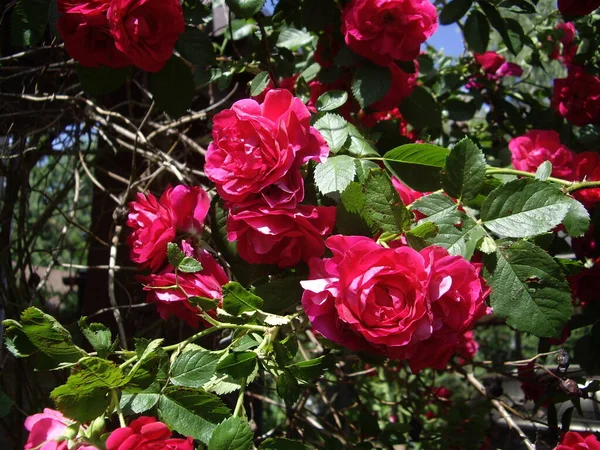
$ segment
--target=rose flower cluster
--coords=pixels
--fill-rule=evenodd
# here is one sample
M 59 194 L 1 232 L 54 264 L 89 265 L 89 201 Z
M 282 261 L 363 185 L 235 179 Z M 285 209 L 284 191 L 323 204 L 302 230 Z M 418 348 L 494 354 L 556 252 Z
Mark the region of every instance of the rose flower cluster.
M 132 232 L 128 238 L 131 259 L 142 267 L 150 269 L 153 273 L 139 278 L 145 285 L 144 289 L 148 291 L 147 302 L 156 303 L 160 316 L 165 319 L 172 314 L 183 320 L 191 326 L 198 327 L 199 323 L 198 311 L 187 299 L 195 295 L 219 300 L 222 296 L 221 286 L 228 282 L 228 277 L 223 269 L 206 250 L 201 248 L 199 240 L 210 205 L 210 201 L 206 192 L 202 188 L 179 185 L 175 187 L 168 187 L 158 201 L 151 193 L 146 194 L 138 193 L 135 201 L 131 202 L 127 223 Z M 201 271 L 192 273 L 178 272 L 167 261 L 168 244 L 177 242 L 185 256 L 195 258 L 203 266 Z
M 323 207 L 301 204 L 304 198 L 304 181 L 302 175 L 302 166 L 311 160 L 323 162 L 328 157 L 329 149 L 324 139 L 317 130 L 310 125 L 310 112 L 304 104 L 284 88 L 268 91 L 262 104 L 250 99 L 237 101 L 232 107 L 217 114 L 213 121 L 213 141 L 207 150 L 205 172 L 214 183 L 229 212 L 227 223 L 228 240 L 237 242 L 239 256 L 250 263 L 263 264 L 274 264 L 280 267 L 291 267 L 323 254 L 325 249 L 323 238 L 331 234 L 335 224 L 335 207 Z
M 120 68 L 133 65 L 150 72 L 158 72 L 171 56 L 175 43 L 185 27 L 183 12 L 179 0 L 58 0 L 57 5 L 60 16 L 57 23 L 58 30 L 65 43 L 65 48 L 69 55 L 83 66 L 92 67 L 104 66 L 112 68 Z

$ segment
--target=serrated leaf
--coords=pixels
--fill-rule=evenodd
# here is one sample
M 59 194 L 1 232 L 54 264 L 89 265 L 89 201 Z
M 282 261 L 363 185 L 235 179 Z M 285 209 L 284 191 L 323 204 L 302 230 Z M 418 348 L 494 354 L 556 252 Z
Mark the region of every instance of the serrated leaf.
M 369 106 L 383 98 L 391 88 L 391 75 L 388 68 L 369 63 L 364 63 L 356 71 L 351 85 L 351 89 L 354 96 L 362 108 Z
M 209 381 L 215 373 L 218 362 L 221 356 L 219 353 L 202 350 L 197 350 L 183 353 L 175 360 L 171 368 L 171 375 L 170 380 L 175 385 L 190 387 L 201 387 Z
M 485 53 L 489 44 L 490 36 L 490 25 L 485 15 L 480 10 L 472 10 L 469 14 L 465 23 L 464 30 L 464 35 L 467 45 L 473 52 L 480 53 Z
M 257 354 L 251 351 L 246 351 L 242 352 L 233 352 L 229 354 L 217 364 L 216 369 L 217 371 L 228 375 L 235 379 L 239 379 L 247 377 L 253 372 L 257 364 Z
M 159 419 L 172 429 L 185 436 L 190 436 L 207 444 L 218 423 L 225 419 L 231 412 L 218 397 L 201 389 L 186 388 L 173 386 L 165 389 L 158 402 L 158 413 Z
M 486 1 L 477 2 L 481 8 L 487 17 L 487 18 L 494 29 L 499 33 L 510 52 L 517 56 L 518 51 L 515 48 L 513 44 L 515 43 L 512 37 L 508 32 L 507 23 L 493 4 Z
M 136 414 L 141 414 L 153 408 L 157 404 L 160 397 L 160 386 L 158 383 L 154 383 L 146 389 L 141 391 L 135 392 L 124 391 L 121 396 L 120 402 L 120 406 L 125 413 Z
M 384 231 L 396 233 L 399 233 L 410 228 L 410 217 L 409 213 L 392 184 L 389 176 L 381 170 L 374 170 L 370 172 L 365 185 L 365 213 L 370 219 Z
M 335 90 L 326 92 L 319 97 L 317 101 L 317 110 L 320 112 L 330 111 L 338 108 L 344 105 L 348 99 L 348 95 L 346 91 L 338 90 Z
M 449 25 L 456 22 L 466 14 L 470 8 L 472 4 L 473 0 L 453 0 L 444 6 L 440 14 L 439 19 L 439 23 L 442 25 Z
M 296 401 L 299 397 L 301 390 L 297 380 L 295 376 L 288 370 L 284 370 L 277 379 L 276 386 L 277 392 L 284 401 L 288 407 L 291 407 Z
M 410 187 L 421 192 L 438 190 L 441 185 L 441 170 L 444 165 L 449 152 L 447 149 L 430 144 L 407 144 L 388 151 L 383 157 L 385 166 L 398 178 Z
M 280 33 L 277 41 L 276 46 L 286 48 L 290 50 L 294 50 L 300 47 L 302 47 L 311 43 L 313 39 L 313 37 L 309 32 L 292 28 L 284 28 Z
M 356 172 L 356 167 L 354 163 L 354 158 L 344 155 L 330 157 L 323 163 L 317 164 L 314 173 L 315 184 L 321 193 L 326 194 L 337 192 L 343 192 L 354 179 Z
M 177 244 L 172 242 L 167 243 L 167 257 L 170 265 L 176 268 L 178 267 L 185 257 L 185 253 L 181 250 Z
M 190 107 L 192 103 L 195 87 L 194 78 L 188 65 L 180 58 L 174 55 L 167 62 L 161 70 L 152 74 L 150 81 L 150 90 L 157 107 L 174 117 L 178 117 L 184 114 Z
M 572 304 L 569 286 L 564 277 L 560 265 L 542 249 L 527 241 L 519 241 L 508 247 L 501 248 L 492 255 L 484 256 L 485 272 L 484 276 L 491 288 L 490 303 L 495 313 L 501 317 L 506 317 L 509 325 L 520 331 L 531 333 L 539 337 L 559 337 L 564 327 L 572 316 Z
M 256 96 L 262 93 L 265 89 L 270 81 L 270 77 L 268 72 L 264 71 L 256 75 L 250 84 L 250 96 Z
M 573 199 L 570 203 L 568 211 L 562 222 L 567 232 L 574 237 L 581 237 L 589 229 L 590 223 L 590 216 L 586 208 L 579 202 Z
M 192 257 L 186 256 L 180 263 L 177 269 L 185 273 L 196 273 L 203 270 L 202 266 L 199 261 Z
M 330 354 L 316 358 L 296 363 L 292 365 L 288 366 L 289 370 L 298 378 L 304 381 L 310 382 L 322 376 L 326 369 L 331 368 L 335 363 L 334 357 Z
M 370 156 L 379 156 L 379 154 L 375 148 L 371 145 L 353 124 L 348 123 L 349 136 L 345 143 L 343 148 L 347 151 L 349 155 L 359 158 L 362 158 Z M 360 160 L 356 163 L 366 165 L 377 166 L 373 161 L 365 160 Z
M 254 292 L 265 301 L 262 309 L 266 312 L 277 314 L 281 314 L 294 309 L 294 306 L 300 303 L 303 292 L 300 282 L 306 278 L 303 276 L 293 276 L 285 278 L 269 280 L 269 282 L 256 286 Z
M 238 283 L 236 282 L 230 282 L 222 287 L 223 297 L 223 309 L 230 314 L 237 317 L 242 313 L 245 312 L 255 311 L 261 308 L 263 304 L 263 300 L 259 297 L 251 293 Z
M 544 161 L 536 170 L 535 174 L 535 178 L 541 181 L 545 181 L 551 175 L 552 171 L 552 165 L 550 161 Z
M 248 18 L 259 12 L 262 8 L 266 0 L 226 0 L 226 3 L 235 15 L 241 18 Z
M 441 130 L 442 119 L 441 110 L 437 101 L 431 92 L 425 87 L 417 85 L 410 96 L 404 99 L 400 105 L 400 111 L 404 119 L 415 128 L 420 129 L 427 129 L 431 135 L 438 135 Z
M 518 179 L 505 184 L 497 188 L 488 195 L 481 208 L 481 219 L 487 229 L 504 237 L 525 237 L 534 236 L 551 230 L 563 220 L 571 208 L 571 199 L 562 193 L 559 188 L 550 183 L 528 179 Z
M 331 113 L 327 113 L 315 122 L 314 126 L 322 135 L 325 139 L 329 147 L 331 152 L 336 153 L 340 150 L 346 141 L 349 133 L 347 121 L 337 114 Z
M 480 192 L 484 184 L 486 173 L 486 162 L 483 153 L 479 147 L 468 138 L 466 137 L 454 146 L 447 157 L 444 170 L 442 174 L 442 184 L 446 192 L 452 197 L 459 198 L 465 203 L 476 197 Z
M 107 356 L 109 352 L 113 350 L 111 331 L 105 325 L 98 323 L 86 324 L 86 317 L 82 317 L 79 321 L 79 326 L 83 334 L 99 356 L 103 358 Z
M 252 447 L 253 433 L 247 421 L 243 420 L 238 417 L 230 417 L 218 425 L 215 429 L 208 444 L 208 450 L 248 450 Z
M 405 238 L 409 246 L 415 250 L 419 251 L 428 246 L 429 244 L 428 240 L 432 239 L 437 235 L 439 231 L 437 225 L 432 222 L 423 222 L 405 233 Z

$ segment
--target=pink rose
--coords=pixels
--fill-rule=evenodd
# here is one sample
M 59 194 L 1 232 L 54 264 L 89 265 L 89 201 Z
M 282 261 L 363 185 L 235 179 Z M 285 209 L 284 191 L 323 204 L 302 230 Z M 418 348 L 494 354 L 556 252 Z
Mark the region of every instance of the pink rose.
M 166 260 L 167 243 L 174 241 L 177 231 L 192 234 L 200 234 L 210 205 L 211 204 L 207 194 L 202 188 L 179 185 L 174 188 L 168 186 L 158 202 L 152 193 L 145 194 L 137 193 L 135 201 L 129 203 L 130 212 L 128 216 L 127 224 L 133 231 L 127 240 L 130 247 L 130 258 L 135 262 L 154 271 L 158 270 Z
M 195 256 L 202 266 L 202 271 L 195 273 L 187 273 L 179 272 L 176 277 L 172 266 L 168 266 L 160 273 L 138 278 L 145 284 L 144 290 L 148 292 L 146 300 L 149 303 L 156 303 L 158 313 L 165 321 L 172 314 L 183 320 L 191 326 L 197 328 L 199 324 L 198 309 L 188 301 L 188 297 L 199 296 L 220 300 L 222 296 L 222 286 L 229 281 L 225 271 L 206 250 L 198 250 Z M 187 256 L 192 256 L 191 247 L 184 245 L 184 251 Z M 168 289 L 156 289 L 158 288 L 176 285 L 176 279 L 181 289 L 174 288 Z
M 83 66 L 90 67 L 106 66 L 112 68 L 118 68 L 125 67 L 131 64 L 131 60 L 117 48 L 110 33 L 108 20 L 105 14 L 109 6 L 109 1 L 60 1 L 56 4 L 61 13 L 57 22 L 57 29 L 65 43 L 65 48 L 68 54 Z
M 58 411 L 47 408 L 45 408 L 43 412 L 27 417 L 24 424 L 26 429 L 30 432 L 23 450 L 65 450 L 69 449 L 76 450 L 97 450 L 95 447 L 79 443 L 73 447 L 69 446 L 69 441 L 65 438 L 69 435 L 75 434 L 67 429 L 76 422 L 65 417 Z
M 457 349 L 458 355 L 468 361 L 472 361 L 479 349 L 479 343 L 475 340 L 473 331 L 471 330 L 466 332 L 461 340 Z
M 150 72 L 158 72 L 172 55 L 175 43 L 185 28 L 183 12 L 179 0 L 111 0 L 107 14 L 110 25 L 111 33 L 119 50 L 130 58 L 134 65 Z
M 411 95 L 417 83 L 419 66 L 417 60 L 414 61 L 415 69 L 414 73 L 409 73 L 405 72 L 394 63 L 390 63 L 389 66 L 391 77 L 391 85 L 389 90 L 384 97 L 369 107 L 372 109 L 380 111 L 386 111 L 398 107 L 403 99 Z
M 409 205 L 418 199 L 429 193 L 421 192 L 414 190 L 395 177 L 392 177 L 392 183 L 394 187 L 398 193 L 402 201 L 405 205 Z
M 496 72 L 497 77 L 509 77 L 507 76 L 520 77 L 523 73 L 523 69 L 518 65 L 514 63 L 510 62 L 504 62 Z
M 307 205 L 298 205 L 293 209 L 272 209 L 265 205 L 259 204 L 230 213 L 227 223 L 227 236 L 230 241 L 237 241 L 237 249 L 240 256 L 248 262 L 256 264 L 275 264 L 281 267 L 293 267 L 301 261 L 306 262 L 311 258 L 322 256 L 325 250 L 324 238 L 330 235 L 335 225 L 336 211 L 335 207 L 319 207 Z
M 600 450 L 600 443 L 596 437 L 590 433 L 583 433 L 573 432 L 569 431 L 564 435 L 559 444 L 554 450 Z
M 502 56 L 497 53 L 492 51 L 489 51 L 482 54 L 476 53 L 474 55 L 475 59 L 485 72 L 493 74 L 505 63 L 506 59 Z
M 575 153 L 561 143 L 559 134 L 555 131 L 551 130 L 532 130 L 524 135 L 511 140 L 509 146 L 512 156 L 512 162 L 515 169 L 534 173 L 540 164 L 548 160 L 552 165 L 552 175 L 569 180 L 575 180 Z
M 558 8 L 563 15 L 570 16 L 583 16 L 588 14 L 600 7 L 600 0 L 558 0 Z
M 421 44 L 427 40 L 437 29 L 437 13 L 435 7 L 427 0 L 351 0 L 343 10 L 341 30 L 345 37 L 346 44 L 355 52 L 381 66 L 386 66 L 395 60 L 410 61 L 418 57 Z
M 365 237 L 335 235 L 329 238 L 326 243 L 333 253 L 333 258 L 309 260 L 309 280 L 301 282 L 304 289 L 302 304 L 314 328 L 327 338 L 356 351 L 367 351 L 384 354 L 393 359 L 407 359 L 414 373 L 428 367 L 442 370 L 460 343 L 463 336 L 487 310 L 484 301 L 489 292 L 479 274 L 480 268 L 457 256 L 452 256 L 442 247 L 428 247 L 419 252 L 409 247 L 386 248 Z
M 262 105 L 251 99 L 237 101 L 232 107 L 217 114 L 213 120 L 213 141 L 209 146 L 206 156 L 205 171 L 208 177 L 215 183 L 219 195 L 229 203 L 234 204 L 263 198 L 271 207 L 284 206 L 292 207 L 304 198 L 304 186 L 299 167 L 310 160 L 324 161 L 329 151 L 328 147 L 324 139 L 317 130 L 310 126 L 310 113 L 304 104 L 287 90 L 271 90 L 267 94 Z
M 583 69 L 577 66 L 570 66 L 568 72 L 567 78 L 559 79 L 554 79 L 554 86 L 552 102 L 552 107 L 561 115 L 574 125 L 582 127 L 588 124 L 600 123 L 600 78 L 594 76 L 588 73 Z
M 600 181 L 600 156 L 598 153 L 589 151 L 577 154 L 575 158 L 575 164 L 576 180 L 583 181 Z M 576 191 L 573 196 L 587 207 L 590 208 L 600 201 L 600 188 L 593 188 Z
M 164 423 L 158 421 L 152 417 L 143 416 L 131 422 L 127 427 L 119 428 L 111 433 L 106 443 L 106 450 L 194 450 L 194 442 L 193 438 L 189 437 L 187 439 L 171 438 L 172 433 Z

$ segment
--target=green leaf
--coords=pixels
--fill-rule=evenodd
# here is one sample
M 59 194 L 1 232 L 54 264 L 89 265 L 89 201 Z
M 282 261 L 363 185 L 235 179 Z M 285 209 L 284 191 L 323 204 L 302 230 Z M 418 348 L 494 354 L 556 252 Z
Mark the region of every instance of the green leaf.
M 423 222 L 405 233 L 405 237 L 407 242 L 410 247 L 419 251 L 428 246 L 429 245 L 428 240 L 432 239 L 438 234 L 439 230 L 435 223 L 431 222 Z
M 186 256 L 184 252 L 179 248 L 178 244 L 171 242 L 167 243 L 167 256 L 169 264 L 173 266 L 174 268 L 178 268 L 180 264 Z
M 528 332 L 540 337 L 559 337 L 564 327 L 571 317 L 573 307 L 569 286 L 564 277 L 560 265 L 542 249 L 527 241 L 519 241 L 508 247 L 502 247 L 494 254 L 484 256 L 485 271 L 484 275 L 491 288 L 490 304 L 496 314 L 507 319 L 507 323 L 519 331 Z
M 354 162 L 354 158 L 346 155 L 331 156 L 323 163 L 318 163 L 314 172 L 314 179 L 317 187 L 321 193 L 326 194 L 337 192 L 343 192 L 346 188 L 354 179 L 356 172 L 356 167 Z
M 235 15 L 241 18 L 249 18 L 261 10 L 266 0 L 226 0 L 227 5 Z
M 197 273 L 203 269 L 199 261 L 198 261 L 192 257 L 185 256 L 177 268 L 182 272 L 187 273 Z
M 485 53 L 489 44 L 490 36 L 490 25 L 485 15 L 478 10 L 472 10 L 468 16 L 464 26 L 464 35 L 467 45 L 473 52 L 480 53 Z
M 262 308 L 263 300 L 259 297 L 251 293 L 238 283 L 236 282 L 230 282 L 222 287 L 223 297 L 223 309 L 230 314 L 237 317 L 244 312 L 254 311 Z
M 258 449 L 259 450 L 308 450 L 310 448 L 300 442 L 286 439 L 282 438 L 269 438 L 262 442 Z
M 365 211 L 367 216 L 384 231 L 396 233 L 399 233 L 410 228 L 410 215 L 392 184 L 390 177 L 383 170 L 372 170 L 367 178 L 365 189 Z
M 391 76 L 388 68 L 379 66 L 371 63 L 363 63 L 356 71 L 351 86 L 352 93 L 362 108 L 369 106 L 383 98 L 391 88 Z
M 379 156 L 379 154 L 375 148 L 371 145 L 354 125 L 348 123 L 349 137 L 342 148 L 347 151 L 349 155 L 358 158 L 362 158 L 370 156 Z M 354 161 L 359 164 L 367 164 L 377 167 L 374 162 L 366 160 Z
M 14 7 L 11 18 L 11 43 L 16 47 L 26 47 L 33 46 L 39 43 L 43 36 L 48 22 L 48 13 L 50 5 L 50 0 L 19 0 Z
M 504 19 L 494 5 L 486 1 L 479 1 L 478 3 L 481 8 L 487 17 L 490 23 L 495 30 L 499 33 L 510 52 L 517 56 L 518 52 L 513 45 L 514 43 L 512 36 L 508 32 L 507 24 Z
M 391 150 L 384 155 L 384 163 L 387 168 L 402 181 L 412 188 L 422 192 L 438 190 L 441 184 L 441 170 L 444 165 L 449 152 L 447 149 L 430 144 L 406 144 Z
M 550 161 L 544 161 L 537 169 L 535 173 L 535 178 L 541 181 L 545 181 L 551 175 L 552 171 L 552 165 Z
M 230 417 L 221 423 L 216 427 L 208 444 L 208 450 L 248 450 L 252 447 L 253 433 L 247 421 L 243 420 L 238 417 Z
M 428 129 L 430 133 L 438 135 L 441 130 L 441 122 L 442 118 L 441 111 L 436 99 L 428 89 L 422 86 L 416 86 L 410 96 L 404 99 L 400 105 L 400 111 L 405 120 L 414 127 L 418 129 Z
M 337 114 L 331 113 L 327 113 L 315 122 L 314 126 L 323 136 L 327 142 L 331 152 L 336 153 L 340 150 L 346 141 L 349 133 L 348 125 L 347 121 Z
M 506 38 L 510 41 L 510 45 L 507 44 L 508 49 L 512 48 L 511 52 L 516 55 L 520 53 L 523 48 L 525 40 L 525 34 L 520 22 L 512 18 L 506 18 L 505 21 L 507 27 L 506 34 Z
M 322 376 L 326 369 L 333 367 L 335 363 L 333 355 L 330 354 L 324 355 L 317 358 L 299 362 L 289 366 L 289 370 L 298 378 L 304 381 L 310 382 Z
M 284 401 L 288 407 L 291 407 L 296 401 L 299 398 L 301 391 L 300 387 L 296 378 L 289 370 L 284 370 L 277 379 L 276 388 L 279 395 Z
M 310 44 L 313 40 L 313 36 L 309 32 L 300 30 L 293 28 L 284 28 L 280 33 L 277 41 L 276 46 L 286 48 L 290 50 L 295 50 L 300 47 Z
M 92 323 L 88 325 L 86 322 L 86 317 L 82 317 L 79 321 L 79 326 L 83 334 L 101 358 L 105 358 L 114 348 L 112 344 L 112 338 L 111 331 L 105 325 L 98 323 Z
M 182 115 L 191 107 L 193 96 L 195 89 L 194 78 L 188 65 L 180 58 L 174 55 L 170 58 L 162 69 L 158 72 L 152 74 L 150 81 L 150 90 L 157 107 L 174 117 L 178 117 Z
M 258 296 L 264 300 L 264 305 L 262 309 L 266 312 L 276 314 L 280 314 L 293 311 L 295 305 L 299 305 L 303 292 L 300 281 L 304 280 L 306 276 L 292 276 L 287 278 L 269 280 L 269 282 L 256 286 L 254 291 Z
M 518 179 L 505 184 L 497 188 L 488 195 L 481 208 L 481 219 L 487 229 L 504 237 L 526 237 L 538 235 L 551 230 L 563 220 L 571 208 L 571 199 L 562 193 L 559 188 L 550 183 L 529 179 Z
M 317 63 L 313 63 L 307 67 L 302 71 L 298 80 L 301 78 L 306 82 L 309 82 L 316 78 L 321 68 L 321 66 Z
M 341 195 L 337 210 L 336 226 L 339 233 L 347 235 L 359 235 L 371 237 L 375 232 L 379 231 L 379 226 L 373 223 L 368 214 L 366 208 L 366 196 L 364 191 L 364 187 L 361 183 L 352 182 L 344 191 Z
M 124 391 L 122 394 L 120 401 L 120 406 L 125 413 L 136 414 L 140 414 L 153 408 L 158 403 L 160 396 L 160 387 L 159 383 L 154 383 L 147 388 L 141 391 L 134 392 Z
M 219 353 L 202 350 L 183 352 L 175 361 L 172 366 L 170 380 L 175 385 L 190 387 L 201 387 L 210 380 L 215 373 L 218 361 L 221 355 Z
M 120 387 L 124 381 L 122 370 L 115 364 L 110 361 L 95 357 L 89 357 L 81 360 L 73 369 L 66 383 L 54 389 L 50 395 L 61 412 L 71 419 L 82 422 L 90 421 L 104 413 L 110 403 L 108 396 L 109 391 Z
M 466 137 L 454 146 L 451 151 L 446 160 L 445 168 L 442 174 L 442 183 L 445 191 L 452 197 L 459 198 L 465 203 L 477 196 L 483 187 L 486 174 L 486 162 L 483 153 L 479 147 L 468 138 Z
M 209 36 L 205 33 L 196 28 L 186 27 L 185 31 L 180 35 L 176 43 L 176 47 L 183 58 L 195 65 L 204 67 L 209 66 L 216 65 L 216 56 L 212 42 Z
M 590 216 L 586 208 L 579 202 L 571 198 L 571 200 L 568 211 L 562 222 L 569 234 L 574 237 L 581 237 L 589 229 L 590 223 Z
M 473 118 L 477 111 L 477 107 L 474 101 L 466 102 L 456 98 L 450 98 L 443 103 L 443 109 L 447 111 L 450 119 L 457 121 L 467 121 Z
M 338 108 L 345 104 L 348 98 L 348 95 L 346 91 L 338 90 L 335 90 L 326 92 L 319 97 L 317 101 L 317 110 L 320 112 L 330 111 Z
M 446 4 L 442 10 L 439 17 L 439 23 L 442 25 L 449 25 L 456 22 L 464 16 L 469 10 L 472 4 L 473 0 L 453 0 Z
M 129 68 L 122 68 L 118 69 L 101 66 L 96 68 L 93 68 L 77 65 L 76 70 L 83 89 L 90 95 L 99 95 L 109 93 L 115 91 L 124 84 L 127 79 L 129 72 Z
M 185 436 L 190 436 L 207 444 L 218 423 L 230 415 L 230 410 L 223 403 L 220 398 L 201 389 L 186 388 L 173 386 L 165 389 L 158 402 L 158 413 L 159 419 L 172 429 Z
M 6 417 L 9 413 L 11 409 L 14 404 L 13 400 L 1 390 L 0 391 L 0 418 L 2 418 Z
M 250 96 L 256 96 L 262 93 L 265 89 L 270 81 L 270 77 L 268 72 L 264 71 L 257 74 L 251 82 L 250 85 Z
M 34 307 L 30 307 L 21 313 L 21 323 L 11 320 L 4 321 L 6 339 L 9 350 L 18 357 L 29 356 L 36 353 L 42 357 L 40 369 L 50 369 L 58 367 L 60 363 L 74 363 L 87 354 L 83 350 L 73 344 L 71 334 L 57 321 L 51 316 Z
M 257 362 L 257 354 L 251 351 L 245 351 L 243 352 L 233 352 L 229 354 L 216 365 L 216 370 L 231 376 L 232 378 L 237 379 L 248 377 L 255 369 Z
M 249 36 L 258 29 L 258 27 L 253 19 L 241 20 L 243 19 L 233 19 L 231 22 L 232 35 L 231 36 L 228 29 L 225 30 L 225 36 L 229 39 L 236 41 L 247 38 Z

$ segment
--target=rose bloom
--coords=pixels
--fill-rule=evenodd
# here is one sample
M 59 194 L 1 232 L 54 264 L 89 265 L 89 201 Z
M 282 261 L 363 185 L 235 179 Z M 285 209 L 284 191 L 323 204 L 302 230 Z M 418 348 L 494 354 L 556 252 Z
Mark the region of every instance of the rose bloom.
M 215 183 L 219 195 L 230 204 L 239 204 L 245 201 L 252 201 L 262 197 L 270 207 L 285 206 L 292 207 L 304 198 L 304 187 L 299 167 L 310 160 L 324 161 L 330 151 L 324 139 L 316 129 L 310 126 L 310 113 L 300 99 L 294 97 L 287 89 L 269 90 L 262 105 L 251 99 L 237 101 L 232 107 L 217 114 L 213 120 L 213 141 L 209 146 L 206 156 L 205 171 L 208 177 Z
M 512 162 L 515 169 L 534 173 L 542 162 L 549 161 L 552 165 L 552 175 L 569 180 L 575 180 L 575 160 L 576 154 L 564 145 L 561 144 L 560 137 L 556 131 L 550 130 L 532 130 L 524 135 L 511 140 L 509 144 L 509 149 L 512 155 Z
M 392 179 L 392 183 L 394 187 L 398 193 L 402 201 L 405 205 L 409 205 L 418 199 L 429 194 L 425 192 L 421 192 L 414 190 L 398 179 L 393 176 Z
M 329 238 L 326 242 L 334 257 L 321 260 L 314 258 L 309 261 L 309 280 L 301 282 L 304 289 L 302 304 L 314 328 L 327 338 L 353 350 L 383 354 L 393 359 L 407 359 L 412 371 L 416 373 L 425 368 L 443 369 L 461 341 L 465 332 L 472 328 L 475 322 L 488 312 L 484 301 L 489 292 L 480 276 L 480 267 L 472 264 L 458 256 L 451 256 L 444 248 L 432 246 L 418 252 L 410 247 L 386 248 L 365 237 L 336 235 Z
M 200 296 L 217 300 L 222 299 L 222 286 L 229 281 L 224 270 L 206 250 L 199 250 L 193 255 L 193 251 L 189 245 L 184 242 L 182 246 L 185 254 L 189 256 L 195 256 L 202 266 L 202 271 L 194 273 L 187 273 L 179 272 L 175 275 L 173 267 L 169 265 L 158 274 L 152 274 L 148 276 L 140 276 L 139 280 L 145 285 L 144 290 L 148 292 L 146 299 L 147 303 L 156 303 L 158 313 L 164 320 L 168 319 L 170 315 L 174 315 L 183 320 L 192 327 L 197 328 L 200 320 L 198 316 L 199 310 L 188 301 L 188 297 Z M 164 289 L 164 287 L 176 285 L 176 280 L 183 290 L 175 288 Z
M 595 10 L 600 7 L 600 0 L 558 0 L 558 8 L 563 15 L 568 16 L 581 16 L 589 14 Z
M 387 111 L 399 106 L 403 99 L 411 95 L 417 82 L 419 66 L 417 60 L 414 61 L 415 69 L 414 73 L 407 73 L 400 68 L 394 63 L 389 64 L 389 66 L 391 77 L 391 84 L 390 88 L 384 97 L 370 106 L 370 109 L 378 111 Z
M 116 47 L 131 59 L 134 65 L 150 72 L 158 72 L 172 55 L 175 43 L 185 28 L 183 12 L 179 0 L 111 0 L 107 14 L 110 25 L 111 33 L 114 38 Z
M 167 258 L 167 245 L 174 240 L 177 231 L 193 234 L 197 234 L 201 232 L 210 205 L 210 201 L 206 192 L 198 186 L 191 187 L 179 185 L 174 188 L 168 186 L 158 202 L 155 196 L 150 193 L 145 194 L 137 193 L 135 201 L 129 203 L 130 212 L 128 216 L 127 225 L 133 230 L 128 239 L 131 260 L 154 271 L 158 270 Z
M 575 160 L 575 164 L 576 180 L 585 181 L 600 181 L 600 154 L 593 152 L 583 152 L 576 155 Z M 586 207 L 590 208 L 600 201 L 600 188 L 593 188 L 576 191 L 573 195 L 576 199 L 583 203 Z
M 469 330 L 464 334 L 462 339 L 457 348 L 457 352 L 459 356 L 469 361 L 473 360 L 479 349 L 479 345 L 475 338 L 472 330 Z
M 584 268 L 574 275 L 571 275 L 567 277 L 571 290 L 574 304 L 584 306 L 584 307 L 590 304 L 598 301 L 600 293 L 600 264 L 595 264 L 589 268 Z
M 577 66 L 570 66 L 567 78 L 559 79 L 554 79 L 554 86 L 552 102 L 552 107 L 561 115 L 574 125 L 582 127 L 588 124 L 596 123 L 600 123 L 600 78 L 594 76 Z
M 30 432 L 23 450 L 66 450 L 70 449 L 75 450 L 96 450 L 96 447 L 83 444 L 76 444 L 75 447 L 69 447 L 69 442 L 63 438 L 66 434 L 70 434 L 68 428 L 76 422 L 65 417 L 58 411 L 47 408 L 41 413 L 27 417 L 24 424 L 26 429 Z
M 143 416 L 131 422 L 128 426 L 117 429 L 111 433 L 106 442 L 106 450 L 194 450 L 194 440 L 190 436 L 186 439 L 174 438 L 171 437 L 172 433 L 166 425 L 152 417 Z
M 600 443 L 594 435 L 590 433 L 581 433 L 573 432 L 569 431 L 564 435 L 559 444 L 554 450 L 600 450 Z
M 65 48 L 68 54 L 83 66 L 90 67 L 106 66 L 112 68 L 119 68 L 129 66 L 131 62 L 128 57 L 118 50 L 110 33 L 109 24 L 106 14 L 110 2 L 100 0 L 92 1 L 58 0 L 57 7 L 60 14 L 57 23 L 57 29 L 65 43 Z
M 505 63 L 506 59 L 501 55 L 493 51 L 489 51 L 482 54 L 476 53 L 475 52 L 474 57 L 477 62 L 486 73 L 494 73 Z
M 229 241 L 237 241 L 237 249 L 241 258 L 248 262 L 255 264 L 275 264 L 281 267 L 293 267 L 301 261 L 305 262 L 314 257 L 321 257 L 325 250 L 324 238 L 330 235 L 335 226 L 336 212 L 336 207 L 319 207 L 307 205 L 298 205 L 292 209 L 273 209 L 263 204 L 258 204 L 235 212 L 231 212 L 227 221 L 227 234 Z
M 561 59 L 568 66 L 574 62 L 574 58 L 578 49 L 578 45 L 574 44 L 576 32 L 574 24 L 570 22 L 564 22 L 556 25 L 555 29 L 562 31 L 562 35 L 559 40 L 559 43 L 556 43 L 549 57 L 551 59 Z M 562 47 L 562 54 L 561 51 L 561 45 Z
M 352 0 L 343 9 L 341 31 L 344 35 L 346 44 L 355 52 L 381 66 L 386 66 L 395 60 L 410 61 L 418 57 L 421 44 L 427 40 L 437 29 L 437 15 L 436 8 L 427 0 Z

